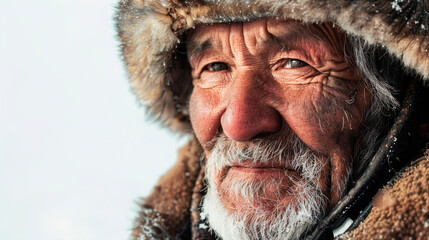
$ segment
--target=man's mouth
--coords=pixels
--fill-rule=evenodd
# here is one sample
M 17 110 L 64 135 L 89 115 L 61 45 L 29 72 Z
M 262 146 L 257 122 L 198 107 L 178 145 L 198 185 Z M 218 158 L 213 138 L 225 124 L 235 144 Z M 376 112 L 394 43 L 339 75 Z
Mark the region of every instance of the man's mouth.
M 243 168 L 249 168 L 254 169 L 252 168 L 259 169 L 271 168 L 280 169 L 287 169 L 287 167 L 285 163 L 281 164 L 277 162 L 273 162 L 261 163 L 256 163 L 252 161 L 247 161 L 243 162 L 234 164 L 230 167 Z
M 304 180 L 301 176 L 301 171 L 295 170 L 283 163 L 270 161 L 266 163 L 256 163 L 253 161 L 245 161 L 226 167 L 219 173 L 217 180 L 217 187 L 221 197 L 229 207 L 236 208 L 240 208 L 242 201 L 248 201 L 252 202 L 253 206 L 257 206 L 269 210 L 273 207 L 272 202 L 279 201 L 289 202 L 295 197 L 295 193 Z M 243 191 L 252 195 L 241 195 Z
M 253 161 L 246 161 L 244 162 L 236 163 L 223 169 L 221 172 L 221 181 L 229 177 L 238 179 L 259 180 L 277 179 L 281 180 L 283 178 L 293 178 L 295 179 L 300 178 L 300 172 L 291 168 L 285 164 L 281 164 L 277 162 L 257 163 Z

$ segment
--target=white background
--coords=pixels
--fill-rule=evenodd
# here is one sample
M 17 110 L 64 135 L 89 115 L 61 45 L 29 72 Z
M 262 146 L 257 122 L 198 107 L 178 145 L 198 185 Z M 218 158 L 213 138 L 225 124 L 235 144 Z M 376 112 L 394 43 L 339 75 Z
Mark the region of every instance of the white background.
M 135 202 L 142 196 L 147 195 L 162 173 L 174 164 L 178 147 L 186 141 L 147 121 L 144 112 L 131 92 L 123 65 L 119 57 L 118 42 L 115 37 L 113 18 L 116 0 L 93 1 L 89 0 L 21 0 L 17 1 L 1 1 L 0 8 L 0 239 L 5 240 L 99 240 L 109 240 L 128 239 L 134 218 L 138 209 Z

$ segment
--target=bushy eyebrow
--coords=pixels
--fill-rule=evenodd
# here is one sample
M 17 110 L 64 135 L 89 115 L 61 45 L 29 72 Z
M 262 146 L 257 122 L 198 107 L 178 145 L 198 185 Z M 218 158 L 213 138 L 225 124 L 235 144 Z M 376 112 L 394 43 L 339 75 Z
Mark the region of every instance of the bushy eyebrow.
M 294 36 L 283 37 L 283 39 L 280 38 L 270 33 L 268 33 L 268 39 L 263 42 L 264 47 L 265 46 L 269 46 L 276 45 L 280 47 L 282 51 L 285 50 L 289 50 L 291 44 L 288 44 L 287 41 L 284 40 L 289 39 L 295 39 L 297 38 L 296 34 L 291 34 Z
M 202 53 L 208 49 L 213 48 L 214 44 L 212 43 L 211 39 L 207 39 L 201 43 L 199 41 L 195 41 L 195 40 L 189 42 L 187 46 L 188 54 L 189 61 L 190 61 L 196 57 L 200 56 Z

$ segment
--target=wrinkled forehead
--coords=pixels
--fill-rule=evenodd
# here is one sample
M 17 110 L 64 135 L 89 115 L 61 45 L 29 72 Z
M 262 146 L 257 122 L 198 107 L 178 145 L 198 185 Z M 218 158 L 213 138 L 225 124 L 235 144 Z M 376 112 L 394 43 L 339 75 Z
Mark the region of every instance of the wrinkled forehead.
M 235 44 L 243 43 L 250 47 L 269 47 L 278 46 L 286 50 L 300 47 L 311 46 L 323 49 L 327 47 L 330 52 L 334 52 L 340 55 L 344 54 L 344 46 L 346 42 L 346 37 L 345 33 L 331 23 L 311 24 L 305 24 L 295 20 L 287 19 L 265 18 L 247 22 L 224 23 L 205 25 L 198 25 L 192 33 L 188 37 L 188 45 L 187 47 L 189 60 L 208 49 L 213 48 L 226 50 Z

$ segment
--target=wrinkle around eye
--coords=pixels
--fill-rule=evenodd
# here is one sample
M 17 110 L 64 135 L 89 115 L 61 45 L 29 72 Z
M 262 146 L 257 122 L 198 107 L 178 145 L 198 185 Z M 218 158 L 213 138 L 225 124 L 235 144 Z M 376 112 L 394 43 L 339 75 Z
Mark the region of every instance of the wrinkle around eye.
M 223 71 L 212 71 L 214 72 L 208 71 L 202 71 L 198 77 L 193 79 L 193 85 L 202 88 L 210 88 L 219 87 L 227 84 L 230 78 L 230 72 L 226 70 L 221 70 Z
M 203 71 L 217 72 L 220 71 L 228 70 L 232 69 L 230 67 L 227 63 L 221 62 L 213 62 L 208 64 L 203 67 Z
M 203 57 L 205 58 L 201 57 L 199 61 L 195 61 L 191 64 L 192 70 L 192 75 L 194 79 L 199 79 L 204 74 L 208 72 L 219 72 L 230 71 L 232 68 L 231 62 L 227 60 L 223 57 L 220 57 L 216 55 L 217 56 Z M 213 69 L 213 64 L 218 64 L 225 65 L 219 69 Z
M 308 63 L 302 60 L 293 58 L 286 58 L 281 60 L 278 69 L 281 68 L 292 69 L 305 67 L 309 65 Z
M 350 87 L 350 82 L 334 82 L 338 80 L 334 80 L 328 75 L 321 72 L 318 76 L 311 77 L 304 79 L 299 79 L 293 82 L 288 83 L 288 85 L 292 85 L 297 87 L 300 86 L 304 88 L 309 87 L 313 87 L 322 95 L 326 97 L 330 97 L 344 100 L 349 98 L 349 96 L 354 85 Z
M 323 74 L 316 69 L 310 65 L 305 65 L 305 66 L 297 68 L 283 68 L 275 69 L 272 74 L 277 81 L 285 83 L 296 84 L 309 83 L 314 82 L 313 79 Z

